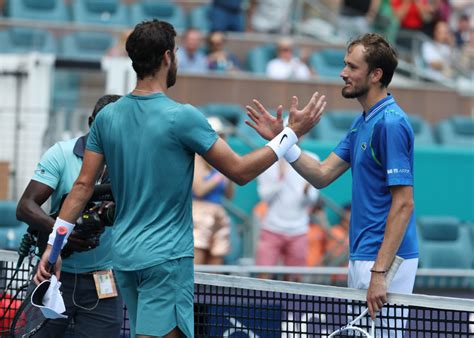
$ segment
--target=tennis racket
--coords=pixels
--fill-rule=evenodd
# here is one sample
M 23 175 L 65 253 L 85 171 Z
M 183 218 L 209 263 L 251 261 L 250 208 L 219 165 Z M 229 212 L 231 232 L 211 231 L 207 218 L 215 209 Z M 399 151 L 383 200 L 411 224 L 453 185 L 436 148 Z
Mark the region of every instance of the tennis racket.
M 31 287 L 22 303 L 16 312 L 10 328 L 10 337 L 13 338 L 20 337 L 24 338 L 33 336 L 40 331 L 42 327 L 50 320 L 44 317 L 40 309 L 32 304 L 31 299 L 32 294 L 35 288 Z M 67 228 L 61 225 L 57 230 L 56 236 L 48 261 L 48 269 L 52 272 L 55 264 L 59 256 L 65 236 L 67 233 Z
M 360 327 L 356 326 L 368 313 L 368 308 L 366 308 L 361 314 L 351 321 L 346 325 L 338 329 L 329 335 L 328 338 L 339 337 L 343 336 L 344 333 L 353 332 L 358 332 L 361 336 L 371 338 L 375 338 L 375 321 L 371 320 L 370 333 Z M 386 275 L 387 289 L 390 284 L 404 259 L 396 255 L 395 258 L 390 267 Z

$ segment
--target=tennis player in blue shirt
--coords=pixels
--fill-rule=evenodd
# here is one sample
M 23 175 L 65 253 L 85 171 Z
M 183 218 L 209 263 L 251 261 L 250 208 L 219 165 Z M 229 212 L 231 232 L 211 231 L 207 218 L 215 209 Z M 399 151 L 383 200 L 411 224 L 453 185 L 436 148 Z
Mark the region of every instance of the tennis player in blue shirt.
M 128 309 L 132 337 L 194 337 L 193 293 L 194 289 L 192 202 L 192 185 L 195 155 L 199 154 L 212 166 L 238 184 L 245 184 L 272 165 L 308 131 L 318 122 L 325 107 L 325 97 L 315 93 L 306 107 L 298 111 L 296 97 L 291 108 L 289 125 L 266 146 L 243 156 L 237 155 L 209 124 L 205 116 L 193 106 L 176 102 L 166 95 L 168 88 L 175 84 L 177 69 L 175 41 L 176 32 L 169 23 L 153 20 L 138 24 L 127 39 L 126 48 L 137 76 L 137 85 L 131 93 L 102 110 L 91 129 L 80 174 L 62 208 L 54 226 L 64 225 L 72 232 L 74 222 L 93 192 L 93 184 L 99 170 L 106 160 L 116 204 L 115 222 L 112 231 L 112 256 L 117 281 Z M 40 282 L 50 277 L 45 265 L 55 237 L 51 235 L 34 280 Z M 60 270 L 60 261 L 56 265 L 57 275 Z
M 370 315 L 375 319 L 375 313 L 379 311 L 387 300 L 387 286 L 384 277 L 396 254 L 405 259 L 388 290 L 399 293 L 412 293 L 418 261 L 418 248 L 416 235 L 413 194 L 413 161 L 414 135 L 405 113 L 398 105 L 387 89 L 398 63 L 395 51 L 384 38 L 377 34 L 367 34 L 349 43 L 344 61 L 345 65 L 340 75 L 345 84 L 342 90 L 343 98 L 357 98 L 363 109 L 363 113 L 357 117 L 344 138 L 324 161 L 319 162 L 304 154 L 294 156 L 293 167 L 316 188 L 323 188 L 330 184 L 350 168 L 352 173 L 352 212 L 350 224 L 350 253 L 348 285 L 355 288 L 368 289 L 367 298 Z M 283 128 L 280 108 L 275 119 L 256 99 L 255 102 L 257 109 L 247 106 L 248 114 L 253 121 L 246 122 L 263 137 L 269 139 Z M 301 152 L 295 144 L 288 152 L 297 154 Z

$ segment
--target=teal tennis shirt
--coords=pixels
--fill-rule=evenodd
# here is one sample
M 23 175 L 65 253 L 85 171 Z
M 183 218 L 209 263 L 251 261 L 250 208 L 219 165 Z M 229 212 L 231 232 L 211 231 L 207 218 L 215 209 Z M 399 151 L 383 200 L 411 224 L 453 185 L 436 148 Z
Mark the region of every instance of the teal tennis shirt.
M 97 117 L 92 127 L 87 145 L 88 150 L 103 154 L 108 165 L 113 194 L 116 201 L 116 218 L 113 228 L 113 248 L 114 268 L 127 271 L 147 268 L 169 260 L 185 257 L 194 257 L 192 213 L 192 194 L 191 190 L 194 171 L 194 158 L 196 153 L 204 155 L 219 138 L 202 113 L 191 105 L 179 104 L 162 93 L 145 96 L 137 96 L 130 94 L 106 106 Z
M 75 147 L 78 142 L 78 138 L 66 141 L 59 142 L 54 145 L 45 152 L 37 166 L 32 180 L 39 182 L 48 186 L 54 190 L 51 196 L 51 213 L 58 211 L 60 204 L 63 195 L 69 193 L 73 185 L 79 174 L 82 164 L 82 158 L 84 147 L 78 151 Z M 100 244 L 97 248 L 84 252 L 76 252 L 62 261 L 62 270 L 71 273 L 79 273 L 90 272 L 98 270 L 109 269 L 112 267 L 111 244 L 111 227 L 106 227 L 105 231 L 100 238 Z M 79 143 L 84 142 L 80 138 Z

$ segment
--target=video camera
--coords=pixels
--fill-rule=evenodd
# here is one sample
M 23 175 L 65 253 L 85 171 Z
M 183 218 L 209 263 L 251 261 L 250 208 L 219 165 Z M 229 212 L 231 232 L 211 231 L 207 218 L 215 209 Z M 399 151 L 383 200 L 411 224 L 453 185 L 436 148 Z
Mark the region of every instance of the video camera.
M 114 198 L 111 189 L 111 183 L 95 185 L 93 194 L 80 216 L 77 220 L 74 229 L 75 235 L 79 238 L 86 239 L 94 244 L 93 247 L 99 246 L 100 235 L 105 231 L 105 227 L 113 225 L 115 217 L 115 204 L 110 202 L 114 202 Z M 46 247 L 48 236 L 38 232 L 29 228 L 27 232 L 37 238 L 38 254 L 41 256 Z M 53 218 L 57 218 L 62 205 L 68 194 L 64 194 L 61 199 L 58 211 L 49 215 Z M 72 254 L 73 250 L 68 250 L 67 244 L 61 254 L 64 259 Z M 24 247 L 23 251 L 28 251 Z

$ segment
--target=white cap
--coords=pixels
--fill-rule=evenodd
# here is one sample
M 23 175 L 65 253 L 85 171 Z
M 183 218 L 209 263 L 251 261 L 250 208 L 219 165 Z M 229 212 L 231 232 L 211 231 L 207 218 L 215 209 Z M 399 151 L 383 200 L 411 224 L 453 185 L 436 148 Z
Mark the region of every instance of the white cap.
M 208 121 L 212 128 L 219 134 L 228 134 L 231 130 L 219 117 L 215 116 L 212 116 L 208 118 Z

